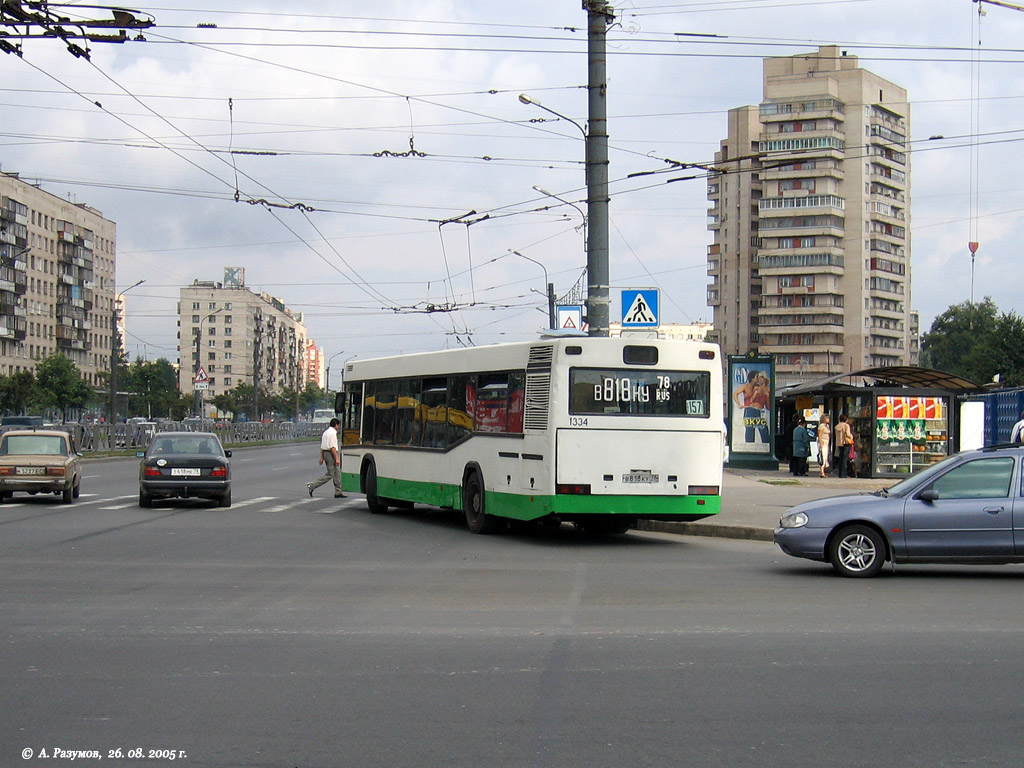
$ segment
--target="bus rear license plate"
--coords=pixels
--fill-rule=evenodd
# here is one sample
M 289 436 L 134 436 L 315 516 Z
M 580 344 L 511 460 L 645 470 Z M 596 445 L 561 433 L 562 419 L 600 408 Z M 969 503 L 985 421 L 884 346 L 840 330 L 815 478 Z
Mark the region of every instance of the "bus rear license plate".
M 628 484 L 654 484 L 660 481 L 660 475 L 649 473 L 630 472 L 622 475 L 622 482 Z
M 171 476 L 199 476 L 202 471 L 198 468 L 171 468 Z

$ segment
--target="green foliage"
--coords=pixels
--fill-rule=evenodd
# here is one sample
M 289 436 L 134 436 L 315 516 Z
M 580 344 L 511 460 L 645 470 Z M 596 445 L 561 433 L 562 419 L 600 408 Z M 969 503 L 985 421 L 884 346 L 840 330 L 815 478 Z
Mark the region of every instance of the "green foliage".
M 130 415 L 144 415 L 153 419 L 166 418 L 172 413 L 175 404 L 180 397 L 176 372 L 170 362 L 164 358 L 153 361 L 144 361 L 140 358 L 129 365 L 123 373 L 119 374 L 119 388 L 129 392 L 129 403 L 128 410 Z
M 308 382 L 305 387 L 300 393 L 299 398 L 300 412 L 308 414 L 319 408 L 331 407 L 327 402 L 327 394 L 314 382 Z
M 62 354 L 55 354 L 37 362 L 35 371 L 36 391 L 36 401 L 41 407 L 60 411 L 64 420 L 68 419 L 68 411 L 83 409 L 96 394 L 83 378 L 70 360 Z
M 32 406 L 36 395 L 36 384 L 34 372 L 28 371 L 22 371 L 6 376 L 0 376 L 0 401 L 5 412 L 16 415 L 28 413 Z
M 921 342 L 921 359 L 922 365 L 962 376 L 979 384 L 990 383 L 997 374 L 1003 386 L 1024 386 L 1024 319 L 1014 313 L 1001 313 L 991 299 L 987 297 L 982 302 L 974 304 L 967 302 L 954 305 L 937 317 Z

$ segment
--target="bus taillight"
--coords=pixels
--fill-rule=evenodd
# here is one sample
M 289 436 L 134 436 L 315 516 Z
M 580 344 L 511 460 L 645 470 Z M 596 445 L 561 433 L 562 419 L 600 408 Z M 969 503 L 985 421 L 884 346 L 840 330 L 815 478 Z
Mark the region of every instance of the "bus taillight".
M 703 495 L 716 496 L 720 494 L 720 490 L 719 486 L 688 486 L 688 495 Z
M 577 495 L 591 495 L 591 488 L 590 484 L 556 484 L 556 494 Z

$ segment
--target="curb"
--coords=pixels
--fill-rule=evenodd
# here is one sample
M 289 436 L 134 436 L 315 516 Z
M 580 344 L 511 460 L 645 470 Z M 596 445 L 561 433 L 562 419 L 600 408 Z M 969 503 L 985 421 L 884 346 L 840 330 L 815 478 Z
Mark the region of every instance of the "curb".
M 774 530 L 750 526 L 701 523 L 674 522 L 639 520 L 636 526 L 637 530 L 685 535 L 772 542 Z

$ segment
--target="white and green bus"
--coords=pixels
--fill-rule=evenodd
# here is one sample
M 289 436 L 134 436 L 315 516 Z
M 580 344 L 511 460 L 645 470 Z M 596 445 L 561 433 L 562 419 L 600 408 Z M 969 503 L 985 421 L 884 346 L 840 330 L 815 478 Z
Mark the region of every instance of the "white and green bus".
M 343 429 L 342 468 L 344 488 L 364 492 L 371 513 L 417 503 L 463 511 L 470 531 L 486 534 L 508 520 L 570 522 L 590 532 L 623 532 L 641 519 L 691 521 L 719 513 L 724 429 L 721 360 L 717 345 L 701 342 L 582 337 L 571 337 L 353 361 L 345 366 L 345 386 L 337 401 Z

